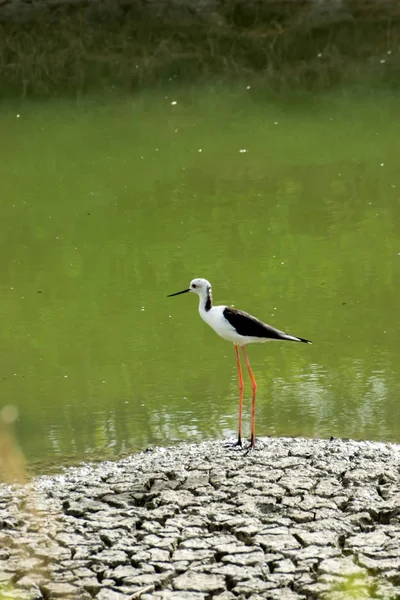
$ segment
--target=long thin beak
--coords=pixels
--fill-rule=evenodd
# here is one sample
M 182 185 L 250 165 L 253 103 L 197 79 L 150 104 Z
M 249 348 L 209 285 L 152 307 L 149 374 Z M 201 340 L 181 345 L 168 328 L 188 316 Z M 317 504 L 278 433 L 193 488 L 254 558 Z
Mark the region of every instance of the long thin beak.
M 189 288 L 187 289 L 186 289 L 182 291 L 168 295 L 166 296 L 169 297 L 170 297 L 182 294 L 189 292 L 190 292 L 190 288 Z

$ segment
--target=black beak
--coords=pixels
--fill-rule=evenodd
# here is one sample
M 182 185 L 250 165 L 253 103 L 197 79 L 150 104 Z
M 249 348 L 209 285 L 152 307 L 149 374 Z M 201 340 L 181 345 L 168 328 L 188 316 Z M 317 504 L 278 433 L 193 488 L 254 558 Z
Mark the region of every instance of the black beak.
M 189 292 L 190 292 L 190 288 L 186 289 L 182 291 L 168 295 L 167 297 L 170 297 L 182 294 Z

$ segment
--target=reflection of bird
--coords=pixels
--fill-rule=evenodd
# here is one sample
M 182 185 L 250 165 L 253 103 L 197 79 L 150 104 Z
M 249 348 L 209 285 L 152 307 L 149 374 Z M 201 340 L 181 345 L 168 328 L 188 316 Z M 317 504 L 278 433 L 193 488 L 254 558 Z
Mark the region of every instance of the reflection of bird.
M 241 346 L 251 382 L 252 392 L 251 427 L 251 439 L 249 449 L 253 449 L 255 445 L 255 402 L 257 385 L 244 346 L 249 343 L 260 343 L 270 341 L 289 341 L 311 343 L 309 340 L 289 335 L 262 322 L 248 313 L 222 305 L 213 307 L 211 284 L 206 279 L 198 278 L 191 281 L 188 289 L 169 295 L 169 297 L 189 292 L 193 292 L 199 294 L 199 313 L 202 318 L 218 335 L 234 344 L 235 348 L 239 381 L 239 411 L 238 446 L 242 447 L 242 415 L 243 393 L 244 386 L 238 346 Z

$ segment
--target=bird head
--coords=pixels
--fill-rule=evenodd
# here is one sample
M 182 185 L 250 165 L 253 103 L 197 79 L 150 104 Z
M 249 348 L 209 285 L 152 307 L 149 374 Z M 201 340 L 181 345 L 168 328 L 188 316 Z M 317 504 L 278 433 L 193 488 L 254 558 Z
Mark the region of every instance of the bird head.
M 167 296 L 169 297 L 189 292 L 197 293 L 200 296 L 204 297 L 208 294 L 211 289 L 211 285 L 209 281 L 205 279 L 201 278 L 196 278 L 191 281 L 189 288 L 169 295 Z

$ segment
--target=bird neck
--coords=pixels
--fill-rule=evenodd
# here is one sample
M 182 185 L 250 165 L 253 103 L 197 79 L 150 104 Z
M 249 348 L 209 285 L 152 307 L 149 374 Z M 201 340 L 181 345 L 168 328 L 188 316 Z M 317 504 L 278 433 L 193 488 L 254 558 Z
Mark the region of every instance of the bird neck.
M 209 287 L 204 295 L 200 296 L 199 306 L 199 310 L 202 311 L 208 312 L 212 307 L 212 292 L 211 287 Z

